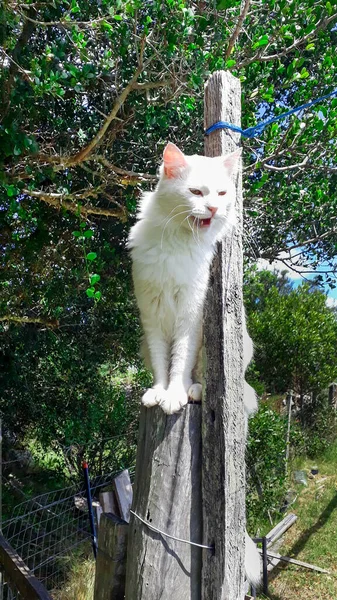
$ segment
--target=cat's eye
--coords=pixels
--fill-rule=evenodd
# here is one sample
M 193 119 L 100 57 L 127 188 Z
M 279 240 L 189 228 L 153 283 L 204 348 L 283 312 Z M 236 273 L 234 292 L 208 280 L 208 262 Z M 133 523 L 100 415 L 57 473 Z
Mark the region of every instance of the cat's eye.
M 220 191 L 219 193 L 218 191 L 218 196 L 222 196 L 226 195 L 227 192 L 225 191 Z
M 189 190 L 193 195 L 202 196 L 203 196 L 203 195 L 202 191 L 198 189 L 190 188 Z

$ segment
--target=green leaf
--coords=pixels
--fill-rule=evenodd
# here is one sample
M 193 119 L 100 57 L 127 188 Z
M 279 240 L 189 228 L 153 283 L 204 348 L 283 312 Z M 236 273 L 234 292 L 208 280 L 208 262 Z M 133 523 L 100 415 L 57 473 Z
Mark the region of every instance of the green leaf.
M 230 60 L 227 60 L 225 64 L 227 68 L 229 68 L 235 65 L 236 64 L 236 60 L 232 59 L 228 59 Z
M 85 238 L 92 238 L 94 236 L 94 232 L 91 230 L 86 230 L 88 231 L 84 231 L 83 234 Z
M 268 35 L 265 34 L 253 45 L 253 49 L 267 45 L 269 41 L 269 39 Z
M 95 294 L 95 289 L 91 287 L 89 288 L 87 288 L 86 293 L 89 298 L 93 298 Z
M 94 296 L 96 300 L 100 300 L 101 296 L 101 292 L 100 291 L 96 291 Z
M 96 285 L 94 284 L 100 281 L 100 279 L 101 279 L 99 274 L 94 274 L 92 276 L 91 274 L 90 280 L 90 284 L 92 285 Z
M 97 253 L 93 252 L 91 252 L 87 254 L 86 258 L 90 261 L 94 261 L 97 257 Z
M 76 230 L 72 232 L 72 234 L 74 237 L 78 237 L 82 236 L 82 232 Z
M 123 19 L 124 18 L 120 15 L 115 15 L 114 14 L 113 19 L 117 21 L 122 21 Z
M 9 185 L 7 189 L 7 195 L 8 197 L 12 197 L 17 195 L 18 191 L 14 185 Z

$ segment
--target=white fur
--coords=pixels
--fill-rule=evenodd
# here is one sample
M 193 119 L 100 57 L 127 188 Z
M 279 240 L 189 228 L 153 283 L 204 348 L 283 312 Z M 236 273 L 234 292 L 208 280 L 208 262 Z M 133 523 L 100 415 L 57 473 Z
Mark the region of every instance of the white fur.
M 245 536 L 245 570 L 248 581 L 256 587 L 258 587 L 260 583 L 261 579 L 261 568 L 262 564 L 260 555 L 255 544 L 246 531 Z
M 208 284 L 209 268 L 214 252 L 216 242 L 229 232 L 235 223 L 235 189 L 232 179 L 241 152 L 224 157 L 211 158 L 198 156 L 184 156 L 173 144 L 169 144 L 164 153 L 164 161 L 159 182 L 154 192 L 145 194 L 142 199 L 136 225 L 131 229 L 129 240 L 133 262 L 133 280 L 145 336 L 145 352 L 148 356 L 154 377 L 154 386 L 144 394 L 142 402 L 149 407 L 159 404 L 168 415 L 178 411 L 188 402 L 188 392 L 195 400 L 200 398 L 200 386 L 191 388 L 192 383 L 200 383 L 200 379 L 193 382 L 192 371 L 196 366 L 202 338 L 202 326 L 203 306 Z M 253 389 L 245 384 L 247 403 L 245 402 L 247 416 L 257 408 Z M 209 206 L 218 209 L 208 228 L 200 228 L 191 220 L 191 216 L 206 219 L 212 216 Z M 245 368 L 252 358 L 252 344 L 244 326 Z M 198 196 L 190 192 L 191 188 L 200 190 L 204 195 Z
M 235 187 L 232 181 L 240 155 L 240 151 L 225 157 L 212 158 L 197 156 L 185 156 L 172 144 L 168 144 L 164 152 L 164 159 L 158 184 L 154 192 L 143 194 L 137 222 L 131 230 L 128 245 L 132 253 L 134 286 L 144 332 L 143 353 L 154 374 L 154 386 L 145 392 L 142 401 L 147 408 L 159 404 L 168 415 L 178 411 L 188 402 L 188 396 L 198 401 L 201 397 L 200 362 L 202 334 L 203 307 L 208 284 L 209 268 L 215 249 L 216 242 L 230 232 L 235 223 Z M 252 565 L 246 569 L 251 581 L 255 582 L 259 579 L 260 561 L 253 543 L 246 534 L 246 558 Z M 257 408 L 255 391 L 245 382 L 244 393 L 246 420 Z M 252 359 L 253 347 L 246 328 L 245 318 L 243 314 L 244 344 L 244 370 Z M 193 217 L 201 219 L 212 218 L 208 228 L 199 227 Z M 197 195 L 190 190 L 200 190 L 203 195 Z

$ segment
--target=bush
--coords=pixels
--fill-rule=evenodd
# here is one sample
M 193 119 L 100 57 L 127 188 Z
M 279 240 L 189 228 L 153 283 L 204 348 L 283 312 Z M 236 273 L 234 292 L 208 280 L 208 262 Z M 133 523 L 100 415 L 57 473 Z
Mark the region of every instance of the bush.
M 305 454 L 310 458 L 315 458 L 324 453 L 333 442 L 337 439 L 336 422 L 337 418 L 336 411 L 330 404 L 327 391 L 317 395 L 310 404 L 304 405 L 301 417 L 303 432 L 303 442 Z
M 285 467 L 286 433 L 286 420 L 262 403 L 256 415 L 250 420 L 246 459 L 247 471 L 247 520 L 249 529 L 255 533 L 260 523 L 268 519 L 270 514 L 279 513 L 286 493 L 287 485 Z

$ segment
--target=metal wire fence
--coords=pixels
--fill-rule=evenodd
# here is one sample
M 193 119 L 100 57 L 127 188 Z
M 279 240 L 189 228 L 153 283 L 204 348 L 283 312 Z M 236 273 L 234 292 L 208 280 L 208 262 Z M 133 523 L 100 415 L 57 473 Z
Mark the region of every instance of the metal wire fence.
M 24 561 L 33 574 L 42 582 L 48 591 L 60 589 L 68 577 L 72 558 L 75 554 L 89 553 L 91 548 L 91 537 L 84 483 L 82 485 L 76 484 L 60 489 L 39 495 L 26 500 L 15 506 L 10 517 L 2 523 L 2 532 L 4 536 Z M 94 499 L 98 497 L 99 490 L 110 484 L 119 471 L 114 471 L 94 478 L 91 482 L 91 494 Z M 20 595 L 3 580 L 0 584 L 0 600 L 21 600 Z M 94 503 L 94 510 L 98 505 L 97 499 Z M 97 522 L 97 511 L 93 512 Z M 129 470 L 133 475 L 133 469 Z
M 13 583 L 8 581 L 4 572 L 0 570 L 0 596 L 1 600 L 24 600 L 24 599 L 17 589 Z

